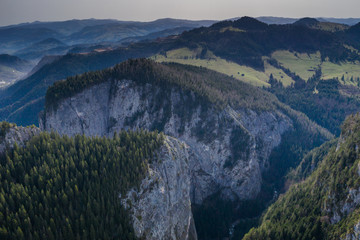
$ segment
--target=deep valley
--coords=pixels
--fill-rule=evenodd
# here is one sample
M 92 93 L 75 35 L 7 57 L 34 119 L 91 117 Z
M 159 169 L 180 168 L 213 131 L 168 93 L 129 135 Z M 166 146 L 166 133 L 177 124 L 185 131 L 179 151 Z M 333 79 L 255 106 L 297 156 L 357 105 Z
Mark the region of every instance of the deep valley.
M 224 21 L 163 19 L 147 22 L 87 19 L 58 22 L 38 22 L 0 27 L 0 166 L 0 239 L 147 239 L 151 240 L 300 239 L 360 239 L 360 165 L 359 161 L 360 109 L 360 19 L 310 18 L 242 17 Z

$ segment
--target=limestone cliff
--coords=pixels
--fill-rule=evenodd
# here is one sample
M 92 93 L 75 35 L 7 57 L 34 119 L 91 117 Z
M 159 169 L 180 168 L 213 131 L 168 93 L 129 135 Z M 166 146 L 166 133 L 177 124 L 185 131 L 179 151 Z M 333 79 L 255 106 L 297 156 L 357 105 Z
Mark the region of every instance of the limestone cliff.
M 225 197 L 232 199 L 236 197 L 243 199 L 254 198 L 260 190 L 261 180 L 261 172 L 266 168 L 269 156 L 273 148 L 279 145 L 282 134 L 293 126 L 292 120 L 287 116 L 279 111 L 257 112 L 247 109 L 234 109 L 229 106 L 220 112 L 203 104 L 197 104 L 198 100 L 196 96 L 174 88 L 164 92 L 162 88 L 148 84 L 141 86 L 130 80 L 119 80 L 114 83 L 110 81 L 87 89 L 76 95 L 61 102 L 56 110 L 46 112 L 41 127 L 46 130 L 54 130 L 71 136 L 80 133 L 91 136 L 111 136 L 118 130 L 132 128 L 158 129 L 187 143 L 190 147 L 191 154 L 190 163 L 192 188 L 191 193 L 193 202 L 200 203 L 208 196 L 220 190 Z M 188 113 L 185 109 L 183 114 L 178 113 L 184 108 L 192 108 L 192 112 Z
M 148 173 L 141 185 L 139 190 L 133 189 L 126 194 L 122 199 L 123 204 L 131 213 L 134 230 L 137 237 L 156 240 L 161 239 L 178 240 L 176 239 L 193 240 L 197 239 L 195 227 L 191 211 L 190 192 L 190 179 L 188 161 L 188 146 L 175 139 L 170 137 L 166 137 L 157 161 L 149 166 Z
M 189 145 L 191 154 L 189 165 L 191 170 L 191 196 L 193 202 L 199 204 L 208 196 L 218 191 L 227 199 L 252 199 L 259 193 L 262 180 L 261 173 L 268 165 L 269 156 L 273 149 L 280 144 L 282 134 L 288 130 L 293 129 L 293 121 L 289 116 L 278 110 L 261 112 L 248 109 L 234 109 L 229 106 L 220 111 L 206 104 L 201 104 L 196 94 L 179 89 L 175 87 L 167 89 L 151 84 L 140 85 L 131 80 L 122 79 L 114 81 L 108 81 L 89 88 L 72 97 L 65 99 L 59 103 L 57 108 L 51 109 L 45 112 L 40 125 L 44 130 L 54 130 L 62 134 L 73 135 L 79 133 L 91 136 L 112 136 L 114 132 L 124 129 L 132 128 L 157 129 L 168 135 L 178 138 Z

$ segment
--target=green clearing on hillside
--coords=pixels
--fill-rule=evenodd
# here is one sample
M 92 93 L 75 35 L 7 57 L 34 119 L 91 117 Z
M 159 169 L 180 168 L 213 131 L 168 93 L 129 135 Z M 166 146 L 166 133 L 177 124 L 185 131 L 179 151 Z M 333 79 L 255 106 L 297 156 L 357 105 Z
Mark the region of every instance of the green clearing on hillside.
M 228 61 L 217 57 L 216 56 L 212 56 L 207 59 L 201 59 L 197 57 L 196 51 L 192 51 L 187 48 L 177 49 L 166 52 L 166 55 L 155 55 L 152 59 L 158 62 L 165 63 L 172 62 L 207 68 L 227 75 L 256 86 L 271 86 L 265 81 L 268 79 L 265 74 L 257 71 L 252 68 L 245 66 L 241 66 L 233 62 Z
M 269 64 L 265 60 L 265 72 L 258 71 L 252 68 L 247 66 L 243 66 L 216 56 L 209 51 L 207 51 L 206 59 L 202 59 L 198 57 L 201 53 L 201 49 L 191 50 L 187 48 L 181 48 L 174 50 L 168 51 L 164 54 L 159 54 L 152 57 L 152 59 L 158 62 L 174 62 L 182 64 L 186 64 L 195 66 L 204 67 L 233 77 L 237 79 L 251 84 L 257 86 L 264 86 L 269 87 L 270 85 L 268 81 L 272 73 L 273 77 L 282 82 L 284 86 L 290 86 L 294 81 L 280 69 L 278 69 Z
M 308 79 L 314 75 L 316 69 L 318 69 L 318 68 L 321 63 L 321 56 L 319 52 L 315 54 L 295 53 L 293 53 L 289 51 L 275 51 L 272 55 L 271 57 L 278 61 L 282 66 L 286 68 L 300 76 L 303 80 L 307 81 Z
M 188 48 L 178 48 L 180 49 L 171 50 L 164 53 L 153 56 L 152 59 L 158 62 L 172 62 L 196 66 L 203 67 L 219 72 L 256 86 L 262 87 L 263 86 L 267 87 L 271 86 L 268 82 L 271 75 L 286 87 L 294 83 L 294 80 L 281 69 L 275 67 L 268 63 L 269 57 L 263 57 L 265 71 L 259 71 L 247 66 L 241 65 L 221 58 L 216 56 L 211 52 L 207 51 L 206 56 L 200 57 L 203 49 L 199 48 L 192 50 Z M 342 62 L 338 64 L 327 61 L 322 62 L 320 53 L 312 54 L 299 53 L 281 50 L 274 52 L 270 57 L 276 60 L 281 66 L 289 70 L 297 75 L 302 79 L 306 81 L 310 78 L 314 76 L 316 70 L 321 68 L 322 72 L 321 79 L 326 80 L 337 78 L 341 80 L 344 75 L 342 84 L 357 86 L 358 82 L 357 80 L 360 76 L 360 64 L 358 61 L 354 62 Z
M 266 58 L 264 58 L 265 62 L 264 60 L 265 73 L 268 77 L 267 82 L 269 78 L 271 74 L 272 74 L 274 78 L 282 83 L 284 87 L 290 86 L 292 84 L 296 82 L 283 71 L 283 70 L 276 68 L 270 64 L 266 60 Z
M 321 66 L 322 70 L 322 79 L 326 80 L 336 78 L 338 78 L 340 81 L 344 75 L 344 81 L 341 81 L 342 84 L 350 85 L 354 85 L 357 86 L 357 80 L 360 76 L 360 63 L 359 61 L 353 62 L 342 62 L 338 64 L 326 61 L 327 62 L 323 62 Z M 352 81 L 350 80 L 353 79 Z
M 224 33 L 225 31 L 240 32 L 246 32 L 245 30 L 237 28 L 230 26 L 229 27 L 225 27 L 221 29 L 220 30 L 221 33 Z
M 272 58 L 278 61 L 281 65 L 300 76 L 300 77 L 306 81 L 314 75 L 316 69 L 321 68 L 322 74 L 321 79 L 326 80 L 337 78 L 341 80 L 344 75 L 344 81 L 341 81 L 342 84 L 351 85 L 357 86 L 357 80 L 360 76 L 360 61 L 352 62 L 347 62 L 335 63 L 328 61 L 321 61 L 321 57 L 319 52 L 315 54 L 306 54 L 294 53 L 287 51 L 277 51 L 272 54 Z M 350 49 L 352 47 L 346 46 Z

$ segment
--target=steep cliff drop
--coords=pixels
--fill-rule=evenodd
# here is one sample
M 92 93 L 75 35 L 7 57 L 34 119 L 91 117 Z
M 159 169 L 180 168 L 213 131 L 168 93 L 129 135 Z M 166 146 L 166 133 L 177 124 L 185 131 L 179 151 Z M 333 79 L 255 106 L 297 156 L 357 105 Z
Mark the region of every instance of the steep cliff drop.
M 288 151 L 292 150 L 291 144 L 302 144 L 297 136 L 300 132 L 303 137 L 304 148 L 311 148 L 323 141 L 332 137 L 327 131 L 312 123 L 305 117 L 279 102 L 273 95 L 264 91 L 223 75 L 205 69 L 175 64 L 166 65 L 158 64 L 148 60 L 142 59 L 124 62 L 111 69 L 75 77 L 57 83 L 47 91 L 46 108 L 40 120 L 40 127 L 45 130 L 54 130 L 62 134 L 73 135 L 80 133 L 90 136 L 111 136 L 119 130 L 140 128 L 161 131 L 188 144 L 191 193 L 191 203 L 200 204 L 209 196 L 219 193 L 222 199 L 233 200 L 253 199 L 259 194 L 263 182 L 262 174 L 271 168 L 271 154 L 277 149 Z M 286 159 L 288 165 L 296 163 L 297 159 Z M 282 139 L 286 135 L 286 148 Z
M 176 139 L 169 137 L 165 137 L 164 143 L 158 157 L 159 161 L 155 162 L 149 166 L 147 175 L 140 186 L 140 190 L 136 189 L 132 189 L 122 199 L 123 204 L 131 213 L 135 233 L 138 238 L 144 237 L 153 240 L 164 239 L 169 239 L 176 240 L 180 239 L 189 240 L 196 240 L 197 236 L 191 210 L 190 193 L 190 179 L 188 161 L 188 146 Z

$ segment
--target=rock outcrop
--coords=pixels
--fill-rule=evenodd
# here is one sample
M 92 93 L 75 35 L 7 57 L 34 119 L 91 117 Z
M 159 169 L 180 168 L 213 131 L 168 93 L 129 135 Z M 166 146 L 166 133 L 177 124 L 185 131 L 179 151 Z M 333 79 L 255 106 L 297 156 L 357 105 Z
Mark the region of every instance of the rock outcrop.
M 196 240 L 197 236 L 191 210 L 190 193 L 190 178 L 188 162 L 189 158 L 187 145 L 171 137 L 165 137 L 164 145 L 161 150 L 157 162 L 150 164 L 147 175 L 143 181 L 139 189 L 133 189 L 126 194 L 122 199 L 123 204 L 129 211 L 131 215 L 134 229 L 136 236 L 141 239 L 143 238 L 156 240 L 161 239 L 175 240 L 179 239 L 188 240 Z
M 0 136 L 0 153 L 3 153 L 7 148 L 11 148 L 14 147 L 15 143 L 19 146 L 24 146 L 25 143 L 30 140 L 33 136 L 37 135 L 41 132 L 39 128 L 35 127 L 23 127 L 12 124 L 4 123 L 9 125 L 8 126 L 8 127 L 3 129 L 2 136 Z
M 347 234 L 345 238 L 343 239 L 346 240 L 356 240 L 360 239 L 360 220 L 353 228 L 353 232 L 351 234 Z

